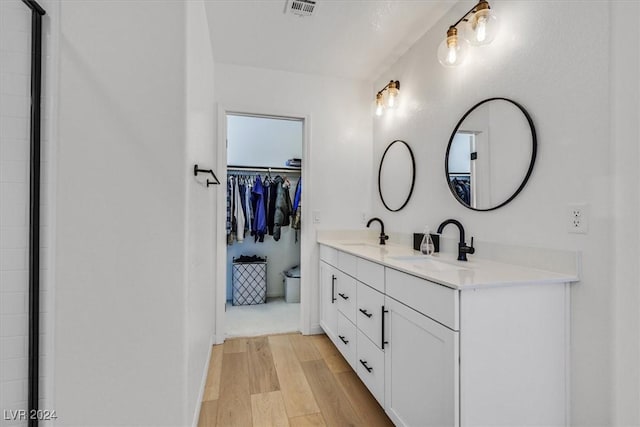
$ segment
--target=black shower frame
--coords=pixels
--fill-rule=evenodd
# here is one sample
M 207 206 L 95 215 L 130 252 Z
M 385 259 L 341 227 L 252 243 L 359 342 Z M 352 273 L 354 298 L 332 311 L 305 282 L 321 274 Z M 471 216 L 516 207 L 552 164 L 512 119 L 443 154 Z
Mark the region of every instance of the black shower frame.
M 40 351 L 39 347 L 40 325 L 40 193 L 41 172 L 40 168 L 41 150 L 41 109 L 42 75 L 42 18 L 47 12 L 34 0 L 22 0 L 25 5 L 30 8 L 32 13 L 31 66 L 31 98 L 30 121 L 30 190 L 29 223 L 29 294 L 28 383 L 28 427 L 38 427 L 39 385 L 39 361 Z

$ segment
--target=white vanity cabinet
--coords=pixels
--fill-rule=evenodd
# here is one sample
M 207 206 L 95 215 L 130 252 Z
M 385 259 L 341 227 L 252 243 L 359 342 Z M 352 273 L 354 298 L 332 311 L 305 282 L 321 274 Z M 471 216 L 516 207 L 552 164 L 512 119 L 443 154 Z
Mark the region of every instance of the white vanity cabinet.
M 496 425 L 507 426 L 532 425 L 557 426 L 568 425 L 569 381 L 569 279 L 544 280 L 551 273 L 490 264 L 481 273 L 497 279 L 478 286 L 446 286 L 408 272 L 408 266 L 401 271 L 392 259 L 381 257 L 379 263 L 321 244 L 321 325 L 395 424 L 399 426 L 445 426 L 462 427 Z M 471 278 L 472 271 L 461 271 L 456 277 Z M 338 288 L 348 299 L 339 304 Z M 504 280 L 511 273 L 519 282 Z
M 320 255 L 321 260 L 319 264 L 320 305 L 320 325 L 331 340 L 335 343 L 337 338 L 338 322 L 337 293 L 337 283 L 339 271 L 333 266 L 337 264 L 337 250 L 325 246 L 321 246 Z
M 459 368 L 458 361 L 459 353 L 458 342 L 459 334 L 410 308 L 388 297 L 385 301 L 388 342 L 385 346 L 385 410 L 393 422 L 399 426 L 458 426 L 458 388 Z

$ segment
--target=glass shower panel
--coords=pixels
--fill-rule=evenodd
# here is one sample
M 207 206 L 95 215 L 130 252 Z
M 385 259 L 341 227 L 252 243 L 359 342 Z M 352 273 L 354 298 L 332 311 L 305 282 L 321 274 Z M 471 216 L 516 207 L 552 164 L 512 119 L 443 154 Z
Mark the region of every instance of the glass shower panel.
M 28 422 L 24 418 L 27 407 L 28 359 L 28 288 L 29 156 L 30 84 L 31 62 L 31 11 L 19 0 L 0 0 L 0 427 L 26 426 Z

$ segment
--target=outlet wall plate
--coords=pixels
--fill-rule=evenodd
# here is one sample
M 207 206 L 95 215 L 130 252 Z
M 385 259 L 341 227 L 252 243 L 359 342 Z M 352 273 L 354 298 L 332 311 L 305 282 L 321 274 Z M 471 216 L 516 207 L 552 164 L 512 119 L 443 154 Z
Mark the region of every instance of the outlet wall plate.
M 567 206 L 567 211 L 566 215 L 567 221 L 567 229 L 569 233 L 585 234 L 588 232 L 589 216 L 589 204 L 571 204 Z

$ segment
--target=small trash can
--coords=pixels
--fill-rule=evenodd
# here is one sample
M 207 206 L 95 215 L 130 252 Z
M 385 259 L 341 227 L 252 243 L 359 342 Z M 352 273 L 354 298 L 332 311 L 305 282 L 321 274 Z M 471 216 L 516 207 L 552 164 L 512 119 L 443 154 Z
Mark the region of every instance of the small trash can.
M 288 303 L 300 303 L 300 266 L 296 266 L 284 272 L 283 273 L 285 277 L 285 301 Z

